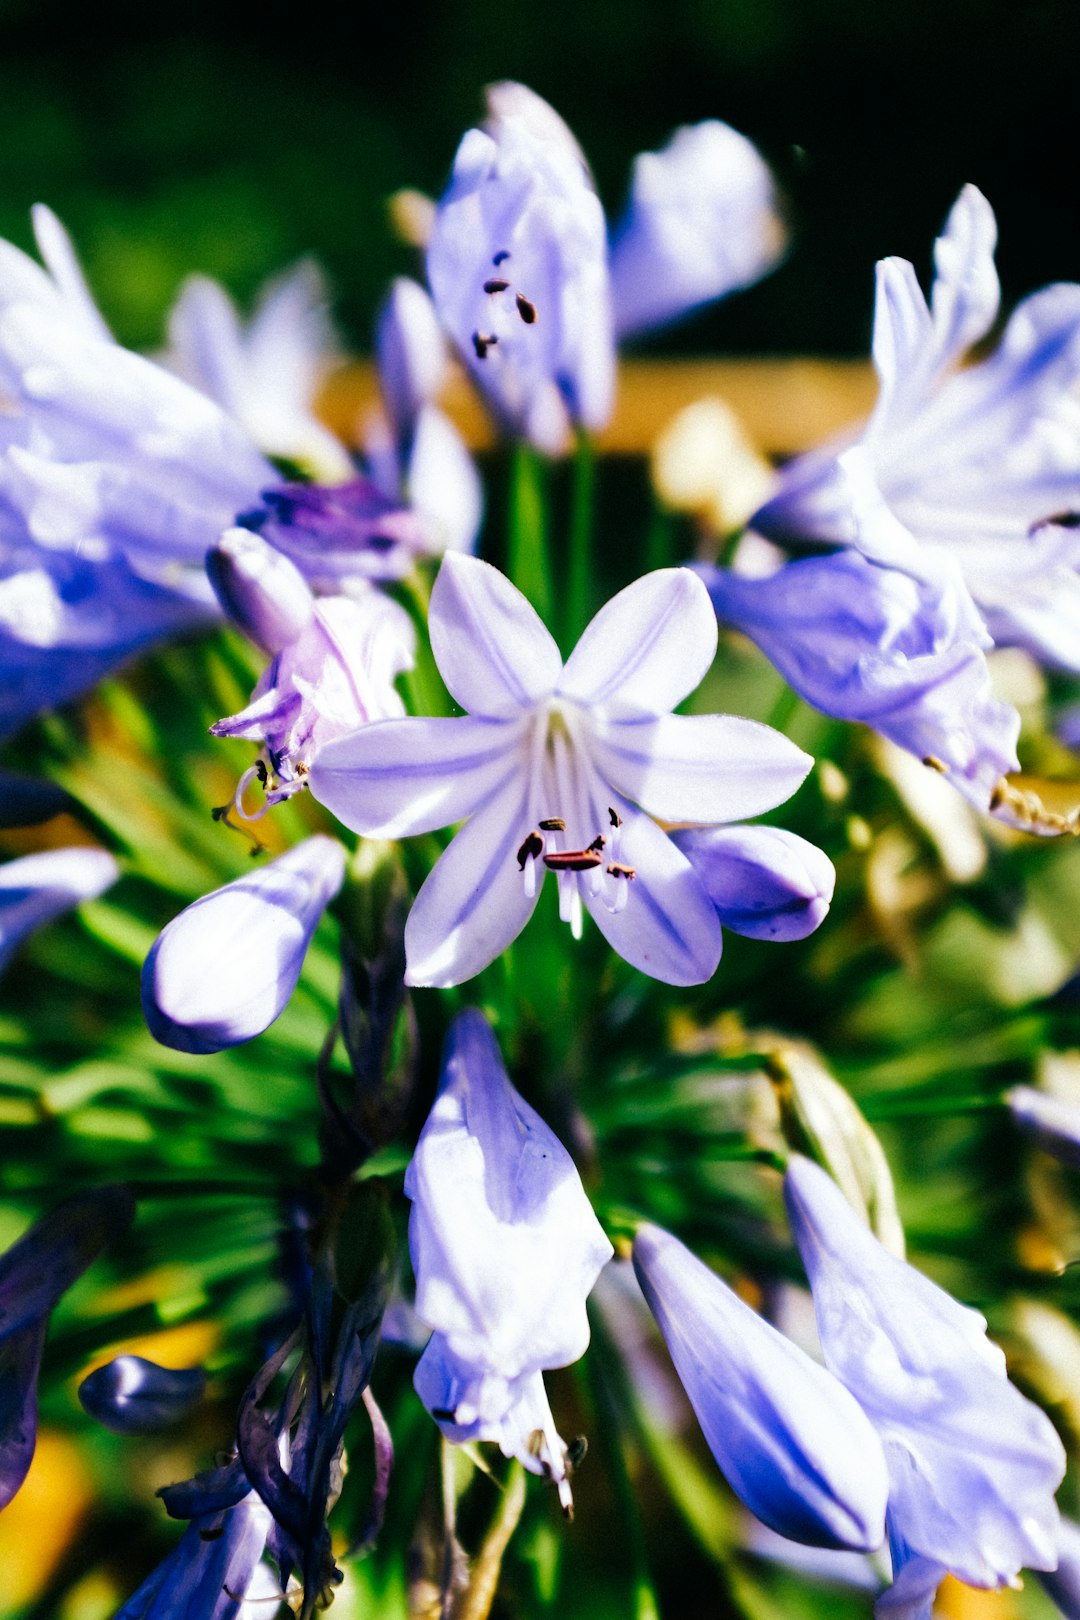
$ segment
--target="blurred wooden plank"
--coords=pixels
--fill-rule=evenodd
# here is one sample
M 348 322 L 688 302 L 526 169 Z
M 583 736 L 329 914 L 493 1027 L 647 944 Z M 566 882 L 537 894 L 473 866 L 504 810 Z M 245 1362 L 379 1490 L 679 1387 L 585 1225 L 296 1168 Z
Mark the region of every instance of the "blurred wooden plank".
M 876 394 L 876 380 L 869 362 L 786 357 L 761 359 L 623 360 L 620 365 L 619 387 L 614 418 L 599 442 L 605 451 L 643 453 L 680 408 L 709 395 L 721 396 L 737 413 L 752 440 L 771 456 L 787 456 L 810 447 L 869 414 Z M 379 395 L 372 363 L 358 360 L 342 368 L 328 381 L 321 403 L 322 416 L 348 442 L 356 439 L 362 420 L 376 408 Z M 473 449 L 487 449 L 496 442 L 489 420 L 463 372 L 458 368 L 444 394 L 443 403 Z

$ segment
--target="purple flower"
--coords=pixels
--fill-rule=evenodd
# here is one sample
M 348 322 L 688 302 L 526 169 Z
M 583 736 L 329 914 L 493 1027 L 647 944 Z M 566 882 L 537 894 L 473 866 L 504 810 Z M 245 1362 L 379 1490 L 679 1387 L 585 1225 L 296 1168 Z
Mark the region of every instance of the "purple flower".
M 163 1561 L 118 1612 L 114 1620 L 206 1620 L 245 1620 L 252 1612 L 243 1601 L 253 1587 L 261 1588 L 262 1558 L 273 1523 L 272 1514 L 252 1489 L 225 1510 L 195 1517 L 170 1555 Z
M 502 84 L 488 90 L 489 119 L 483 129 L 470 129 L 459 146 L 449 187 L 439 204 L 427 253 L 427 272 L 436 307 L 474 379 L 507 430 L 551 454 L 565 449 L 573 424 L 592 430 L 604 425 L 610 412 L 614 382 L 614 354 L 604 215 L 590 175 L 574 139 L 553 109 L 522 85 Z
M 774 940 L 799 940 L 816 930 L 828 912 L 835 884 L 835 870 L 829 858 L 814 845 L 787 830 L 765 826 L 740 826 L 676 831 L 672 840 L 695 868 L 715 906 L 722 925 L 747 937 Z
M 1047 1416 L 1008 1383 L 1003 1353 L 985 1338 L 985 1321 L 880 1245 L 826 1173 L 806 1158 L 792 1156 L 784 1185 L 791 1225 L 812 1286 L 818 1329 L 826 1365 L 855 1397 L 881 1439 L 889 1471 L 888 1530 L 895 1584 L 878 1605 L 879 1614 L 929 1618 L 934 1591 L 947 1571 L 976 1587 L 995 1588 L 1012 1582 L 1023 1566 L 1052 1570 L 1057 1562 L 1058 1515 L 1053 1496 L 1065 1467 L 1064 1450 Z
M 415 1373 L 417 1391 L 450 1440 L 496 1440 L 506 1455 L 515 1455 L 532 1471 L 557 1480 L 564 1509 L 571 1505 L 565 1447 L 556 1431 L 544 1389 L 542 1371 L 570 1364 L 584 1353 L 590 1337 L 584 1300 L 613 1252 L 592 1211 L 571 1158 L 554 1134 L 510 1084 L 491 1030 L 479 1012 L 469 1008 L 457 1017 L 447 1039 L 438 1094 L 405 1177 L 405 1192 L 412 1201 L 408 1240 L 416 1279 L 416 1312 L 435 1330 Z
M 704 885 L 686 857 L 653 820 L 715 823 L 761 813 L 792 794 L 810 767 L 808 756 L 770 728 L 731 716 L 680 716 L 669 713 L 702 679 L 716 651 L 716 625 L 705 588 L 688 569 L 649 574 L 617 595 L 589 624 L 565 666 L 550 634 L 525 599 L 495 568 L 452 552 L 444 560 L 429 605 L 430 642 L 444 681 L 466 716 L 380 721 L 322 748 L 308 778 L 315 797 L 356 832 L 386 838 L 419 833 L 468 818 L 425 882 L 410 913 L 405 934 L 409 984 L 457 984 L 479 972 L 515 939 L 533 911 L 547 869 L 557 874 L 561 915 L 579 935 L 584 906 L 613 947 L 645 973 L 669 983 L 703 983 L 715 969 L 722 949 L 719 918 Z
M 844 466 L 843 446 L 825 446 L 783 468 L 778 492 L 750 521 L 760 533 L 791 544 L 812 541 L 855 546 L 898 567 L 929 571 L 943 564 L 958 570 L 996 643 L 1021 645 L 1050 665 L 1080 671 L 1080 539 L 1071 517 L 1080 507 L 1080 407 L 1073 392 L 1080 375 L 1080 286 L 1057 284 L 1034 294 L 1017 306 L 993 355 L 973 366 L 961 365 L 972 344 L 985 337 L 998 314 L 999 288 L 993 257 L 997 231 L 991 207 L 973 186 L 962 190 L 935 248 L 935 281 L 929 306 L 907 261 L 889 258 L 878 265 L 873 354 L 880 381 L 879 399 L 857 447 L 867 472 L 909 543 L 901 552 L 880 553 L 877 538 L 866 535 Z
M 863 721 L 944 774 L 977 808 L 989 809 L 1002 776 L 1018 767 L 1015 751 L 1020 722 L 1015 709 L 993 697 L 985 655 L 986 636 L 963 588 L 919 578 L 913 573 L 872 561 L 855 549 L 790 562 L 766 578 L 745 578 L 722 568 L 701 568 L 719 619 L 750 636 L 793 688 L 812 705 L 841 719 Z
M 415 636 L 411 620 L 402 608 L 369 585 L 356 597 L 333 596 L 318 599 L 297 638 L 284 645 L 261 676 L 247 708 L 212 725 L 213 735 L 256 741 L 265 746 L 274 781 L 270 783 L 265 768 L 251 767 L 241 778 L 235 801 L 238 812 L 248 820 L 241 801 L 248 782 L 257 774 L 268 787 L 266 805 L 273 804 L 303 788 L 320 749 L 325 744 L 375 720 L 400 716 L 405 709 L 393 683 L 398 675 L 412 667 Z
M 104 850 L 80 847 L 44 851 L 13 860 L 0 867 L 0 972 L 4 971 L 26 935 L 84 901 L 95 899 L 119 877 L 119 869 L 114 858 Z
M 126 1188 L 113 1184 L 73 1196 L 41 1218 L 0 1259 L 0 1509 L 6 1506 L 22 1485 L 34 1455 L 37 1431 L 37 1383 L 50 1313 L 62 1295 L 108 1246 L 125 1233 L 134 1215 L 134 1202 Z
M 882 1449 L 866 1417 L 840 1383 L 756 1313 L 674 1237 L 656 1226 L 644 1225 L 634 1238 L 634 1268 L 715 1459 L 738 1496 L 765 1524 L 791 1540 L 821 1547 L 873 1550 L 883 1541 L 887 1478 Z
M 641 154 L 635 159 L 627 208 L 611 233 L 611 276 L 617 335 L 622 339 L 666 324 L 757 280 L 775 266 L 786 240 L 775 185 L 769 168 L 749 140 L 722 122 L 710 120 L 677 129 L 661 152 Z
M 315 589 L 333 592 L 345 585 L 362 585 L 367 581 L 396 579 L 408 572 L 418 558 L 438 549 L 429 527 L 419 513 L 405 506 L 400 494 L 387 495 L 368 477 L 357 477 L 333 486 L 293 483 L 262 489 L 262 506 L 243 513 L 237 522 L 257 533 L 294 562 Z
M 310 940 L 325 908 L 341 888 L 345 867 L 345 852 L 335 840 L 316 834 L 271 862 L 196 900 L 166 927 L 147 956 L 142 972 L 142 1008 L 152 1034 L 162 1045 L 204 1055 L 254 1038 L 279 1016 L 296 986 Z
M 201 1399 L 206 1387 L 206 1377 L 201 1368 L 168 1369 L 137 1355 L 122 1355 L 97 1368 L 80 1383 L 78 1394 L 84 1409 L 105 1427 L 119 1434 L 136 1435 L 151 1433 L 167 1427 L 185 1417 Z

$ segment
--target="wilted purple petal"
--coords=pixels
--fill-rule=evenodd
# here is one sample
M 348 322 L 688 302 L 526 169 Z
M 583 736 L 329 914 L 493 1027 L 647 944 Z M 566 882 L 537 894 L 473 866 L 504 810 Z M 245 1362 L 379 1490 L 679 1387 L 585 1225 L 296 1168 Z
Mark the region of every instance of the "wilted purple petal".
M 142 1008 L 154 1039 L 177 1050 L 206 1054 L 246 1041 L 263 1032 L 282 1012 L 297 983 L 306 951 L 323 911 L 340 889 L 345 869 L 345 852 L 335 840 L 317 834 L 268 864 L 197 900 L 167 926 L 149 953 L 142 971 Z
M 0 1259 L 0 1341 L 48 1314 L 62 1295 L 106 1247 L 125 1232 L 133 1219 L 135 1204 L 126 1186 L 108 1184 L 73 1196 L 43 1215 Z
M 835 884 L 835 870 L 829 858 L 813 844 L 784 829 L 765 826 L 733 826 L 675 831 L 671 839 L 692 864 L 717 910 L 722 925 L 746 937 L 774 940 L 801 940 L 817 928 L 828 912 Z
M 23 1484 L 33 1459 L 37 1436 L 37 1386 L 48 1323 L 46 1315 L 7 1335 L 0 1342 L 0 1510 L 7 1506 Z
M 714 1457 L 737 1494 L 763 1522 L 792 1540 L 820 1546 L 873 1550 L 883 1541 L 887 1478 L 881 1447 L 868 1421 L 843 1386 L 750 1308 L 673 1236 L 652 1225 L 641 1226 L 634 1241 L 634 1266 Z
M 86 1411 L 106 1428 L 116 1433 L 130 1435 L 154 1433 L 177 1422 L 187 1415 L 202 1398 L 206 1385 L 206 1376 L 201 1368 L 169 1369 L 137 1355 L 122 1355 L 97 1368 L 81 1382 L 78 1392 L 80 1401 Z

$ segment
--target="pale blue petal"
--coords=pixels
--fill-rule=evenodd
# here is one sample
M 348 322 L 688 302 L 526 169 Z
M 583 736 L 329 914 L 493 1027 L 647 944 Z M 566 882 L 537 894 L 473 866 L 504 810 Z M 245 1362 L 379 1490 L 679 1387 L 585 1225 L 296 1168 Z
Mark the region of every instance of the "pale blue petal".
M 557 646 L 531 605 L 501 572 L 481 560 L 451 552 L 444 557 L 431 597 L 429 627 L 432 649 L 441 674 L 453 698 L 472 714 L 503 719 L 526 710 L 550 695 L 559 679 L 563 664 Z
M 591 708 L 603 708 L 623 717 L 665 714 L 697 687 L 712 663 L 717 643 L 717 630 L 702 583 L 689 569 L 666 569 L 643 576 L 608 601 L 587 626 L 570 657 L 559 682 L 559 695 Z
M 961 191 L 934 248 L 935 278 L 931 299 L 935 343 L 939 364 L 958 362 L 972 345 L 984 337 L 997 317 L 1000 300 L 1000 285 L 994 262 L 997 234 L 996 220 L 989 202 L 975 186 L 968 184 Z

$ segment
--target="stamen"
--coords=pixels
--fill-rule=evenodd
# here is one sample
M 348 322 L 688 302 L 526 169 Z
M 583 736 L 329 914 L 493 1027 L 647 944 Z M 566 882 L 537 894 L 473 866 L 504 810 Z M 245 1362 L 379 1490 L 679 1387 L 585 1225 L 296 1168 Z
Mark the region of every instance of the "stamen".
M 483 289 L 486 294 L 494 294 L 506 291 L 509 287 L 509 282 L 500 278 L 492 278 L 484 282 Z
M 562 818 L 556 817 L 544 819 L 540 821 L 539 826 L 541 831 L 565 831 L 565 822 Z
M 494 334 L 482 334 L 478 331 L 474 331 L 472 335 L 472 342 L 477 358 L 482 360 L 486 358 L 488 349 L 498 343 L 498 337 Z
M 549 869 L 557 871 L 578 872 L 590 871 L 602 864 L 602 857 L 598 852 L 590 850 L 544 852 L 543 859 L 544 863 Z
M 636 872 L 634 868 L 619 862 L 611 862 L 606 868 L 607 873 L 613 877 L 620 878 L 630 881 L 634 880 L 636 876 Z
M 1041 530 L 1048 527 L 1059 527 L 1067 529 L 1074 529 L 1080 527 L 1080 512 L 1066 510 L 1038 520 L 1029 527 L 1028 532 L 1029 537 L 1033 537 Z
M 598 834 L 587 848 L 590 851 L 600 852 L 605 848 L 606 840 L 602 834 Z
M 543 854 L 544 848 L 544 841 L 536 830 L 530 832 L 518 850 L 516 858 L 518 862 L 520 870 L 525 871 L 526 862 L 531 858 L 535 860 Z
M 501 250 L 494 255 L 492 262 L 493 266 L 497 268 L 512 256 L 509 250 Z
M 535 323 L 537 319 L 537 310 L 535 305 L 522 294 L 519 291 L 516 295 L 516 304 L 519 315 L 524 323 L 530 325 Z
M 622 819 L 613 808 L 609 806 L 608 812 L 611 828 L 618 828 L 623 824 Z

